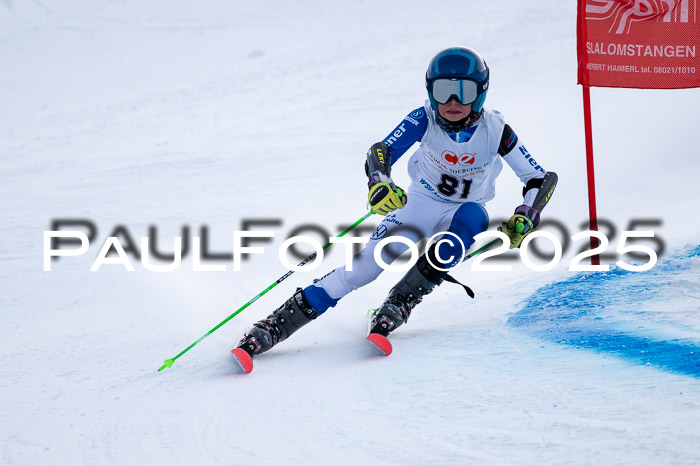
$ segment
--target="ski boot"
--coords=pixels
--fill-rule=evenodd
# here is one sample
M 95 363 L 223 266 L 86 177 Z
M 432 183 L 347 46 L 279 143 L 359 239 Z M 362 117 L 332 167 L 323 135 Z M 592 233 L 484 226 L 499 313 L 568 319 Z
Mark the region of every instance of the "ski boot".
M 316 312 L 307 302 L 302 293 L 302 289 L 298 288 L 292 297 L 265 319 L 254 323 L 252 327 L 244 333 L 236 348 L 232 350 L 232 354 L 245 373 L 250 373 L 252 369 L 252 357 L 267 351 L 280 342 L 285 340 L 300 328 L 318 316 Z
M 413 308 L 422 301 L 423 297 L 432 292 L 434 288 L 441 284 L 447 275 L 447 271 L 441 271 L 431 266 L 425 254 L 420 257 L 415 266 L 411 268 L 401 280 L 393 287 L 382 305 L 374 314 L 371 320 L 369 334 L 367 339 L 386 355 L 390 354 L 392 350 L 391 344 L 386 337 L 395 329 L 407 322 Z M 432 263 L 437 263 L 431 256 Z M 427 254 L 432 253 L 432 249 Z

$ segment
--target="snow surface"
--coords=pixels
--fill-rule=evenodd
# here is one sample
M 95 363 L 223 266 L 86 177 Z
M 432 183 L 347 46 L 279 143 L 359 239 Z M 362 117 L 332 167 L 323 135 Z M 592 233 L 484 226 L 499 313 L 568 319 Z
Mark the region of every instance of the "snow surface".
M 284 273 L 275 250 L 296 226 L 313 222 L 333 233 L 364 215 L 366 195 L 362 165 L 366 149 L 426 99 L 422 75 L 434 52 L 457 43 L 472 46 L 486 57 L 493 75 L 487 106 L 501 111 L 540 163 L 559 174 L 561 184 L 543 217 L 561 220 L 573 235 L 587 218 L 581 91 L 576 84 L 575 9 L 573 2 L 373 2 L 75 1 L 0 1 L 0 125 L 1 185 L 0 463 L 10 465 L 209 464 L 700 464 L 700 394 L 697 352 L 700 341 L 698 235 L 693 220 L 697 208 L 699 159 L 696 139 L 700 91 L 592 90 L 599 215 L 624 231 L 631 219 L 661 219 L 655 231 L 668 248 L 656 268 L 644 273 L 575 274 L 566 270 L 574 248 L 552 272 L 532 273 L 516 263 L 511 273 L 470 273 L 468 264 L 454 273 L 476 291 L 476 300 L 468 300 L 460 288 L 446 284 L 425 300 L 406 325 L 393 335 L 394 355 L 381 359 L 364 340 L 367 308 L 377 306 L 400 274 L 386 273 L 258 360 L 253 374 L 242 377 L 228 353 L 246 326 L 271 312 L 299 286 L 343 263 L 343 253 L 332 250 L 319 270 L 294 275 L 162 372 L 156 369 Z M 274 242 L 239 271 L 193 273 L 190 254 L 177 271 L 162 274 L 108 264 L 93 274 L 88 270 L 110 231 L 122 224 L 136 240 L 155 224 L 161 250 L 169 250 L 184 224 L 194 233 L 207 224 L 213 252 L 231 252 L 232 234 L 244 219 L 281 218 Z M 85 256 L 54 261 L 51 272 L 42 272 L 42 234 L 56 218 L 90 218 L 98 227 L 98 238 Z M 506 168 L 488 208 L 494 218 L 508 216 L 520 199 L 517 178 Z M 405 161 L 396 166 L 398 184 L 406 186 Z

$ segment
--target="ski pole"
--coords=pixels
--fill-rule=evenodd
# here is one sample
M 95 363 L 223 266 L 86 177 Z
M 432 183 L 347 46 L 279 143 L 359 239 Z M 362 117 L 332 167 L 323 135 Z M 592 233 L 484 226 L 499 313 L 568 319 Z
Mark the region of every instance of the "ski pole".
M 461 261 L 465 261 L 477 255 L 500 241 L 500 239 L 495 239 L 477 250 L 471 253 L 464 257 L 465 258 Z
M 196 345 L 218 329 L 261 297 L 276 286 L 294 273 L 294 271 L 290 270 L 257 295 L 242 306 L 213 328 L 178 354 L 172 358 L 165 360 L 163 365 L 157 371 L 172 367 L 175 361 Z M 342 237 L 353 229 L 362 222 L 371 216 L 374 213 L 370 210 L 361 218 L 338 235 L 338 237 Z M 316 258 L 317 254 L 315 251 L 314 253 L 299 263 L 298 268 L 312 261 Z M 321 248 L 325 251 L 332 243 L 330 241 Z

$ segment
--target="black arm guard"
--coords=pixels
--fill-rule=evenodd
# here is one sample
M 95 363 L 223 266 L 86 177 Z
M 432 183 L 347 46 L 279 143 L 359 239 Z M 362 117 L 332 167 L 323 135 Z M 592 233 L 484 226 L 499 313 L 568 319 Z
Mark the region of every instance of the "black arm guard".
M 527 192 L 532 189 L 539 189 L 541 188 L 543 184 L 544 178 L 533 178 L 528 181 L 522 191 L 523 198 L 525 195 L 526 197 Z
M 390 148 L 385 142 L 379 142 L 372 145 L 368 151 L 367 156 L 367 160 L 365 166 L 366 175 L 369 176 L 371 173 L 378 172 L 390 178 L 391 168 L 391 155 Z
M 517 136 L 512 129 L 507 123 L 504 127 L 503 131 L 499 145 L 498 152 L 501 156 L 507 155 L 511 150 L 517 146 L 518 139 Z
M 540 213 L 549 201 L 557 185 L 558 181 L 558 175 L 554 172 L 548 171 L 545 175 L 543 179 L 542 185 L 541 185 L 533 203 L 533 207 Z

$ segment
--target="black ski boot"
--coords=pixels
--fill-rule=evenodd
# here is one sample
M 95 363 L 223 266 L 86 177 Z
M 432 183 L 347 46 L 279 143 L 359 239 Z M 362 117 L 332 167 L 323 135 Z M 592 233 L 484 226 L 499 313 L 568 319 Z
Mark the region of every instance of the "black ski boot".
M 302 289 L 298 288 L 292 297 L 265 319 L 257 322 L 242 336 L 237 348 L 243 349 L 251 357 L 267 351 L 280 342 L 285 340 L 300 328 L 318 316 L 314 310 L 306 301 L 302 293 Z
M 407 322 L 413 308 L 422 301 L 423 297 L 432 292 L 434 288 L 442 283 L 447 275 L 447 271 L 441 271 L 431 266 L 424 253 L 415 264 L 406 274 L 390 291 L 388 296 L 374 315 L 370 325 L 370 334 L 379 334 L 385 337 L 396 328 Z M 440 263 L 431 255 L 431 259 L 434 264 Z M 427 254 L 434 254 L 434 247 Z

